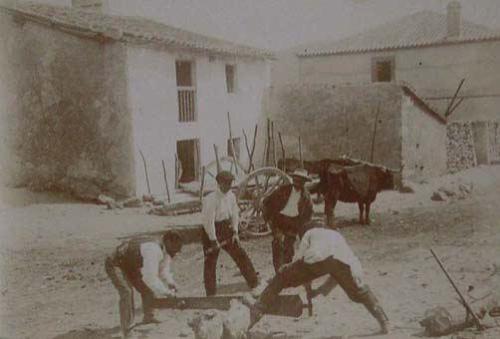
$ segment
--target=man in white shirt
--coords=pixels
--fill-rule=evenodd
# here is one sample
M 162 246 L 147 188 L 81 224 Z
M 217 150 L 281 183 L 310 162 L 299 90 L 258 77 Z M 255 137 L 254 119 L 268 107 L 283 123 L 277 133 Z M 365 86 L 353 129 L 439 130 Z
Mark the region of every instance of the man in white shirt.
M 241 246 L 238 234 L 239 226 L 239 209 L 235 196 L 231 190 L 231 185 L 234 179 L 233 175 L 227 171 L 222 171 L 215 176 L 219 187 L 204 199 L 202 212 L 203 216 L 203 226 L 202 243 L 205 256 L 204 267 L 204 283 L 207 296 L 212 296 L 216 294 L 216 269 L 220 248 L 224 249 L 231 257 L 235 262 L 250 288 L 255 288 L 258 284 L 258 279 L 257 274 L 251 261 L 247 254 Z
M 305 169 L 297 169 L 291 175 L 293 180 L 293 184 L 282 185 L 267 197 L 263 200 L 263 217 L 270 224 L 273 234 L 272 248 L 273 264 L 277 273 L 281 265 L 291 262 L 294 254 L 294 244 L 296 240 L 299 229 L 310 220 L 313 212 L 312 202 L 309 193 L 305 187 L 305 183 L 310 180 Z
M 267 307 L 273 303 L 275 299 L 283 289 L 298 286 L 309 283 L 318 278 L 325 275 L 330 275 L 330 279 L 324 283 L 330 285 L 330 292 L 335 286 L 332 280 L 339 284 L 352 301 L 363 304 L 380 325 L 381 333 L 388 333 L 388 319 L 377 299 L 368 286 L 363 281 L 363 273 L 360 261 L 352 251 L 342 235 L 338 232 L 329 228 L 325 228 L 322 222 L 316 221 L 307 226 L 308 230 L 302 235 L 300 244 L 292 263 L 283 266 L 263 291 L 258 300 L 252 308 L 252 326 L 258 321 Z M 319 290 L 325 286 L 320 286 Z
M 142 323 L 159 323 L 154 317 L 152 303 L 155 298 L 174 296 L 178 289 L 171 272 L 171 259 L 182 249 L 182 241 L 180 235 L 174 231 L 167 231 L 161 239 L 135 239 L 125 242 L 118 246 L 112 254 L 105 259 L 105 270 L 120 295 L 119 308 L 121 328 L 124 337 L 128 336 L 134 317 L 133 287 L 141 294 L 144 317 Z

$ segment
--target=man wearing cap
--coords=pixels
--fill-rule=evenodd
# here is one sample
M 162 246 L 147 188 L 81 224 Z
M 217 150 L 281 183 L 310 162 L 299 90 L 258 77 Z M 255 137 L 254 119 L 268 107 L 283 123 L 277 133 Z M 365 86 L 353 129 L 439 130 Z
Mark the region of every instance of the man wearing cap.
M 144 317 L 142 323 L 159 323 L 154 317 L 152 302 L 156 297 L 170 297 L 175 295 L 177 288 L 171 272 L 171 266 L 172 258 L 182 249 L 182 240 L 177 231 L 167 231 L 161 239 L 151 238 L 135 239 L 124 242 L 116 248 L 114 252 L 105 259 L 105 271 L 115 287 L 118 291 L 120 299 L 119 306 L 121 329 L 124 337 L 128 336 L 134 317 L 133 287 L 141 294 Z
M 202 244 L 205 257 L 204 266 L 204 283 L 207 296 L 212 296 L 216 294 L 216 269 L 220 248 L 224 249 L 231 257 L 235 262 L 250 288 L 255 288 L 258 284 L 258 277 L 253 265 L 244 249 L 241 246 L 238 235 L 239 217 L 239 208 L 236 201 L 236 197 L 231 190 L 231 185 L 234 179 L 233 175 L 227 171 L 222 171 L 217 174 L 216 179 L 218 188 L 204 199 L 202 212 L 203 216 L 203 225 L 204 231 L 202 235 Z
M 380 327 L 380 333 L 389 333 L 389 321 L 382 307 L 368 285 L 364 282 L 362 266 L 342 235 L 338 232 L 327 227 L 320 221 L 313 221 L 300 231 L 301 242 L 292 263 L 282 266 L 279 272 L 270 280 L 257 301 L 251 308 L 251 327 L 257 322 L 268 307 L 273 304 L 280 292 L 286 288 L 295 287 L 305 284 L 309 284 L 314 280 L 325 275 L 329 275 L 329 279 L 321 286 L 311 293 L 311 297 L 320 294 L 327 295 L 338 283 L 353 302 L 361 303 L 377 321 Z
M 310 180 L 305 169 L 296 169 L 291 175 L 293 180 L 293 184 L 286 184 L 281 186 L 263 201 L 263 217 L 270 224 L 273 234 L 272 248 L 273 264 L 277 273 L 281 265 L 291 262 L 294 254 L 294 245 L 298 231 L 301 227 L 311 219 L 313 211 L 313 207 L 309 192 L 305 187 L 305 183 Z

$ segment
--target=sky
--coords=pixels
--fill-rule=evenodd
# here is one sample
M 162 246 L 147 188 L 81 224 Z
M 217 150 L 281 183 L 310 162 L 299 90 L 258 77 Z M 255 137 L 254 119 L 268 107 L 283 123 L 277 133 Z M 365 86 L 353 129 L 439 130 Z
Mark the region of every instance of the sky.
M 110 11 L 114 14 L 143 16 L 152 18 L 170 25 L 240 43 L 273 50 L 280 50 L 310 42 L 334 40 L 354 34 L 379 24 L 422 10 L 431 10 L 445 14 L 447 5 L 450 0 L 104 0 L 109 2 Z M 460 0 L 463 19 L 487 25 L 500 30 L 500 0 Z M 36 0 L 42 2 L 72 2 L 69 0 Z

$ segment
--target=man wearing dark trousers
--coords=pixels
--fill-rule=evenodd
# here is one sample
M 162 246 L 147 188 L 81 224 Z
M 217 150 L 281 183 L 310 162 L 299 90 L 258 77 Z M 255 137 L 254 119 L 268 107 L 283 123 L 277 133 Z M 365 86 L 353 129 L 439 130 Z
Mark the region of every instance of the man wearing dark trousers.
M 311 219 L 313 211 L 313 205 L 308 191 L 305 187 L 305 183 L 310 180 L 305 169 L 297 169 L 291 175 L 294 183 L 283 185 L 263 200 L 263 217 L 270 224 L 273 235 L 272 247 L 273 263 L 276 273 L 282 265 L 291 262 L 294 254 L 294 245 L 299 229 Z
M 301 237 L 299 248 L 292 263 L 283 266 L 262 292 L 256 303 L 251 308 L 251 327 L 260 319 L 267 308 L 272 305 L 276 298 L 283 289 L 298 286 L 309 283 L 318 278 L 325 275 L 331 275 L 324 285 L 318 288 L 325 295 L 335 287 L 336 283 L 340 285 L 350 299 L 354 302 L 363 304 L 380 325 L 380 333 L 388 334 L 388 319 L 374 294 L 363 281 L 363 273 L 360 261 L 354 254 L 341 234 L 334 230 L 325 228 L 321 222 L 316 222 L 309 226 L 307 231 Z M 329 290 L 324 290 L 326 285 L 329 285 Z
M 161 239 L 135 239 L 125 242 L 118 246 L 112 254 L 105 259 L 105 269 L 108 276 L 117 290 L 120 298 L 119 305 L 120 320 L 123 336 L 127 337 L 134 319 L 134 312 L 133 287 L 141 294 L 144 317 L 142 323 L 159 323 L 154 317 L 152 303 L 155 297 L 170 297 L 175 295 L 177 288 L 171 272 L 171 260 L 182 248 L 181 236 L 176 231 L 167 231 Z
M 239 208 L 237 204 L 235 195 L 231 191 L 231 185 L 234 179 L 233 175 L 227 171 L 221 171 L 216 177 L 218 188 L 204 199 L 202 213 L 204 218 L 203 223 L 204 231 L 202 237 L 203 250 L 205 255 L 204 268 L 204 283 L 207 296 L 212 296 L 216 294 L 216 269 L 220 248 L 224 249 L 231 257 L 235 262 L 250 288 L 255 288 L 258 284 L 258 277 L 253 265 L 246 252 L 241 246 L 238 234 L 239 218 Z

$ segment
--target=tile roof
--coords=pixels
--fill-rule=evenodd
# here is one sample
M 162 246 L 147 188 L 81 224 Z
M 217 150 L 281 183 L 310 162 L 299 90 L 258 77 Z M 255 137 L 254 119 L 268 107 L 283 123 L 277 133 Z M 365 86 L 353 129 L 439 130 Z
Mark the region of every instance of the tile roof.
M 492 30 L 485 26 L 475 24 L 462 19 L 460 36 L 453 38 L 447 38 L 447 16 L 430 11 L 421 11 L 394 21 L 374 27 L 374 28 L 341 40 L 304 45 L 296 49 L 296 53 L 300 57 L 340 54 L 347 54 L 394 49 L 411 48 L 454 43 L 482 41 L 487 40 L 496 40 L 500 39 L 500 32 Z
M 55 27 L 72 33 L 106 40 L 106 39 L 143 44 L 148 43 L 217 54 L 259 58 L 274 58 L 274 54 L 269 51 L 237 44 L 180 29 L 148 19 L 137 17 L 116 16 L 73 8 L 28 2 L 9 1 L 11 2 L 0 3 L 0 8 L 30 20 Z

